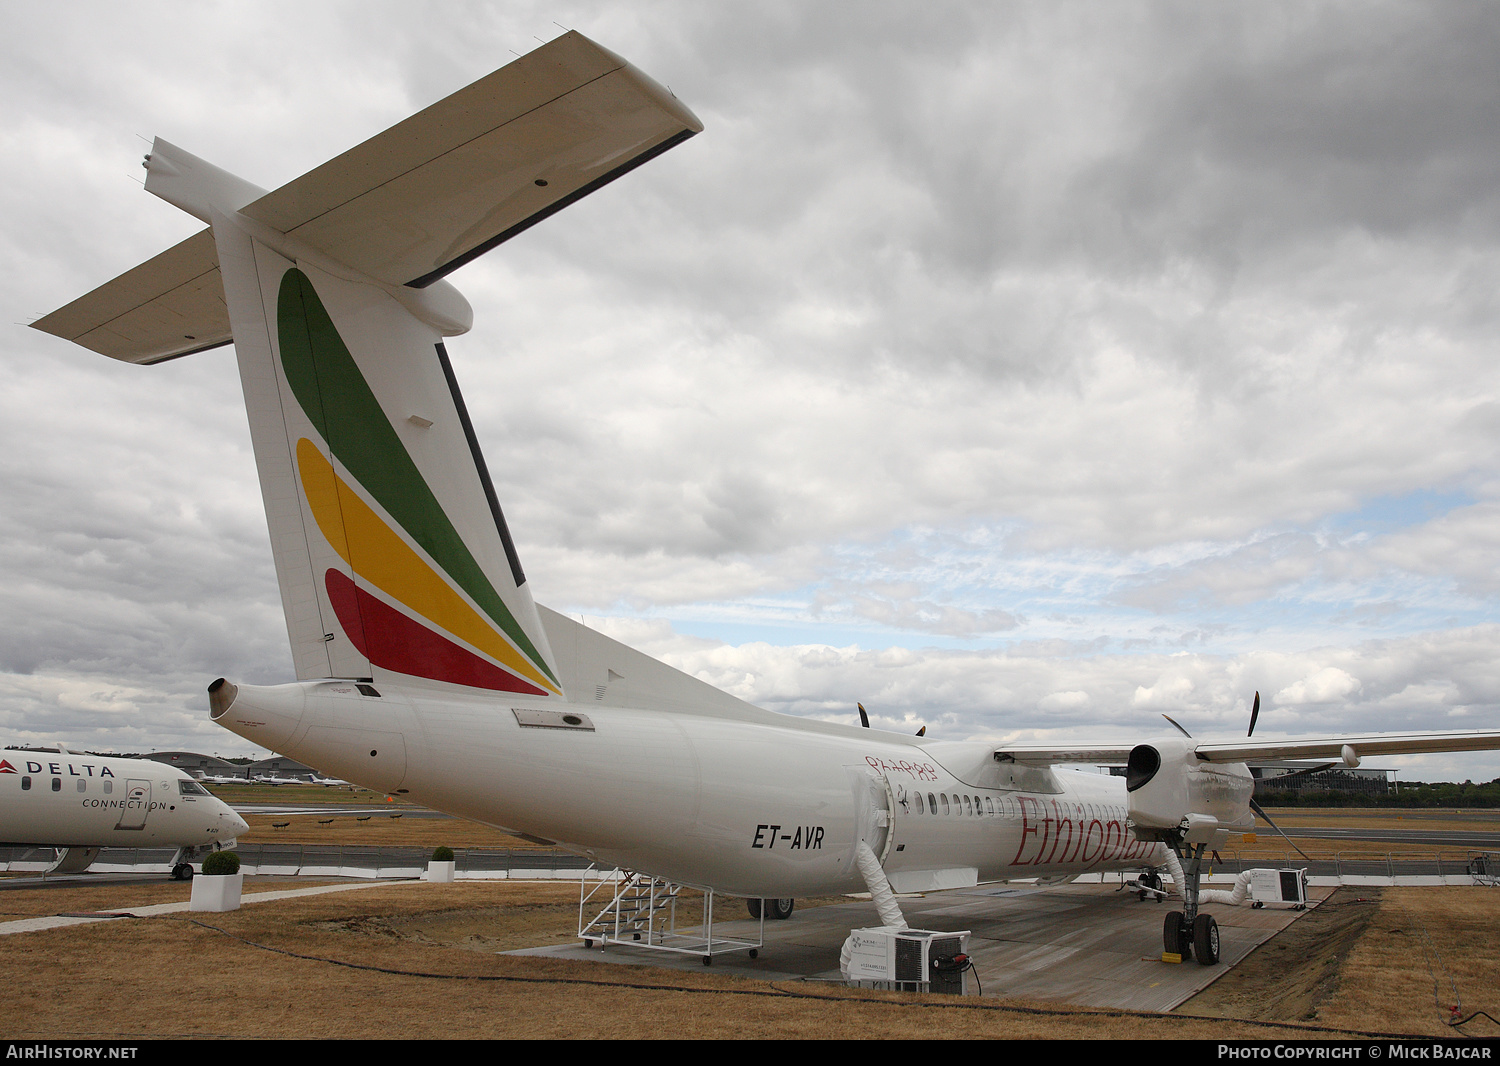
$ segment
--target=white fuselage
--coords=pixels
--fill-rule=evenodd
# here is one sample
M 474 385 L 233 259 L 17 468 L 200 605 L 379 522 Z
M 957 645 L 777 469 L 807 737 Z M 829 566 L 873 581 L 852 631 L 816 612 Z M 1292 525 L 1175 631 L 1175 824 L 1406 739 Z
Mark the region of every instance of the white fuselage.
M 589 704 L 511 700 L 380 687 L 380 697 L 363 696 L 354 683 L 306 682 L 267 688 L 243 686 L 216 721 L 235 732 L 326 771 L 384 792 L 399 792 L 433 808 L 549 841 L 600 861 L 735 895 L 783 897 L 865 889 L 853 858 L 860 839 L 870 844 L 898 892 L 961 886 L 983 881 L 1138 868 L 1163 860 L 1161 845 L 1137 842 L 1127 830 L 1124 779 L 996 764 L 992 744 L 926 743 L 896 734 L 766 714 L 766 722 Z
M 180 770 L 150 760 L 4 749 L 0 754 L 0 842 L 55 847 L 197 847 L 232 840 L 248 828 L 243 819 Z

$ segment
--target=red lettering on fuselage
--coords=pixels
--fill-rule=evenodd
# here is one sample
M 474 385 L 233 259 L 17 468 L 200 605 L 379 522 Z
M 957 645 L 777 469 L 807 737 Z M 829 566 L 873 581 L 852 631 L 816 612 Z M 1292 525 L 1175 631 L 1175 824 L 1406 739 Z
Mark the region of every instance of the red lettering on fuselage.
M 1087 819 L 1082 805 L 1023 796 L 1017 798 L 1021 814 L 1021 831 L 1016 854 L 1008 865 L 1015 866 L 1079 863 L 1090 866 L 1109 861 L 1122 861 L 1144 855 L 1149 849 L 1149 844 L 1136 840 L 1121 820 Z

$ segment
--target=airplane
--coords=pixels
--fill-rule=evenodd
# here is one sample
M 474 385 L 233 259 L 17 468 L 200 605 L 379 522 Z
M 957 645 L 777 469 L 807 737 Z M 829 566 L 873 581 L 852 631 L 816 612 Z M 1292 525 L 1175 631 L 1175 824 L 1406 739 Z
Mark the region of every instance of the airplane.
M 172 875 L 178 881 L 192 878 L 192 862 L 214 850 L 233 847 L 237 836 L 248 829 L 247 822 L 185 772 L 151 760 L 73 753 L 60 744 L 56 751 L 14 748 L 0 750 L 0 839 L 9 844 L 58 848 L 59 855 L 47 873 L 80 873 L 89 868 L 103 847 L 134 848 L 176 846 Z
M 447 353 L 448 339 L 470 331 L 473 309 L 445 275 L 702 131 L 701 122 L 667 89 L 584 36 L 571 31 L 269 193 L 158 137 L 145 160 L 147 190 L 207 224 L 199 233 L 32 325 L 109 357 L 149 365 L 234 343 L 297 680 L 265 687 L 216 679 L 209 687 L 210 719 L 241 737 L 354 783 L 576 852 L 603 864 L 750 900 L 751 911 L 786 918 L 796 896 L 870 891 L 884 925 L 905 925 L 892 892 L 932 891 L 1008 879 L 1066 880 L 1091 871 L 1141 871 L 1143 889 L 1170 868 L 1184 902 L 1164 923 L 1164 946 L 1209 965 L 1219 958 L 1218 925 L 1198 908 L 1203 854 L 1254 823 L 1248 758 L 1335 757 L 1352 766 L 1364 754 L 1496 749 L 1500 731 L 1203 743 L 1174 735 L 1121 745 L 1031 746 L 928 739 L 767 712 L 535 603 Z M 1127 762 L 1126 779 L 1065 769 L 1067 763 Z

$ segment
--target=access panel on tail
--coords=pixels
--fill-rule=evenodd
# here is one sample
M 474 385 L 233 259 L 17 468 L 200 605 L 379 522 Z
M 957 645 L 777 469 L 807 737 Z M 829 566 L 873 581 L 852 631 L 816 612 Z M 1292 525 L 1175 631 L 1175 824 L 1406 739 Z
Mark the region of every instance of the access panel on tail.
M 33 324 L 112 357 L 148 364 L 234 340 L 297 677 L 412 680 L 541 698 L 563 698 L 563 684 L 449 362 L 443 339 L 468 330 L 468 302 L 441 276 L 699 131 L 702 124 L 664 88 L 579 34 L 569 33 L 270 193 L 158 139 L 147 159 L 147 189 L 208 223 L 209 229 Z

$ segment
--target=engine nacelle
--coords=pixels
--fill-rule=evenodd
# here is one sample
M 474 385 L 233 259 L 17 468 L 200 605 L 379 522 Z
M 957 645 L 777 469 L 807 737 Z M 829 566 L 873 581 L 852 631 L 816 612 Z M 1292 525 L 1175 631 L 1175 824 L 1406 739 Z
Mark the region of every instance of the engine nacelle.
M 1182 832 L 1185 843 L 1220 845 L 1223 832 L 1253 828 L 1254 820 L 1249 807 L 1255 781 L 1244 763 L 1218 764 L 1198 759 L 1195 742 L 1189 738 L 1165 737 L 1138 745 L 1130 753 L 1127 769 L 1128 812 L 1132 829 L 1140 840 L 1165 840 L 1174 832 Z

